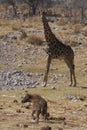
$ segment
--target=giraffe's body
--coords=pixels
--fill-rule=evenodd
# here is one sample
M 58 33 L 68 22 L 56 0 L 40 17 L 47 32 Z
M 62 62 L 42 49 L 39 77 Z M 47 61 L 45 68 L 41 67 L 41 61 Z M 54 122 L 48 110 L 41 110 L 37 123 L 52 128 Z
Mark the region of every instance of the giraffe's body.
M 70 58 L 74 58 L 74 53 L 70 46 L 66 45 L 61 43 L 59 46 L 58 42 L 59 41 L 55 42 L 54 43 L 52 46 L 48 47 L 46 52 L 48 52 L 46 53 L 52 57 L 50 58 L 57 59 L 63 59 Z
M 44 29 L 45 38 L 47 42 L 47 44 L 48 46 L 46 51 L 48 55 L 47 65 L 44 78 L 44 84 L 45 82 L 44 86 L 48 85 L 47 84 L 47 80 L 50 66 L 52 58 L 53 59 L 64 59 L 65 63 L 66 63 L 70 70 L 70 75 L 71 83 L 70 85 L 76 86 L 75 70 L 73 69 L 75 69 L 74 64 L 74 53 L 70 46 L 67 45 L 62 43 L 62 42 L 57 39 L 53 32 L 52 32 L 47 20 L 45 15 L 46 15 L 44 11 L 42 14 L 42 18 Z M 73 81 L 74 79 L 74 83 Z

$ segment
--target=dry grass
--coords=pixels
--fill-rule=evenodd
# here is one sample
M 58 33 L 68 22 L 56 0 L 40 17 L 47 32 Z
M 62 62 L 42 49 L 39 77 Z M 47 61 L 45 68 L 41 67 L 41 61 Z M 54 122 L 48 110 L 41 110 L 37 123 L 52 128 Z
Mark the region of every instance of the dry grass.
M 40 17 L 30 17 L 26 22 L 27 26 L 30 28 L 38 29 L 42 28 L 42 22 Z
M 0 12 L 4 12 L 6 10 L 2 7 L 4 6 L 0 4 Z
M 0 27 L 3 27 L 10 26 L 10 22 L 9 21 L 4 19 L 0 19 Z
M 57 23 L 58 23 L 59 26 L 62 26 L 68 23 L 68 19 L 66 18 L 62 18 L 60 19 L 59 19 Z
M 21 30 L 21 34 L 19 38 L 21 40 L 25 39 L 26 37 L 27 39 L 27 32 L 26 34 L 25 30 Z
M 11 22 L 7 20 L 3 19 L 0 19 L 0 28 L 1 32 L 0 30 L 0 36 L 7 34 L 7 33 L 12 31 Z
M 81 29 L 82 29 L 82 25 L 80 24 L 76 24 L 74 27 L 74 33 L 76 34 L 80 33 Z
M 41 45 L 43 41 L 41 37 L 36 35 L 29 35 L 27 41 L 26 42 L 28 43 L 36 46 L 37 45 Z
M 23 25 L 22 21 L 18 21 L 20 22 L 13 23 L 12 26 L 12 30 L 15 31 L 20 30 L 22 27 L 22 23 Z

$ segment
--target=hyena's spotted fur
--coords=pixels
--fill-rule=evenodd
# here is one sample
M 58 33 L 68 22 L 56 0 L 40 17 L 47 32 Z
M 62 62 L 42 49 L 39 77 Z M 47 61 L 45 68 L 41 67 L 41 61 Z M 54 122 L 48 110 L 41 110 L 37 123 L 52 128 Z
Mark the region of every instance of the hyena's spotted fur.
M 36 124 L 37 122 L 38 124 L 39 118 L 40 113 L 44 118 L 45 122 L 48 118 L 47 108 L 47 104 L 46 100 L 39 95 L 33 94 L 26 94 L 24 98 L 22 99 L 22 103 L 30 102 L 33 103 L 33 108 L 32 115 L 32 119 L 35 120 Z M 36 118 L 35 116 L 36 113 Z

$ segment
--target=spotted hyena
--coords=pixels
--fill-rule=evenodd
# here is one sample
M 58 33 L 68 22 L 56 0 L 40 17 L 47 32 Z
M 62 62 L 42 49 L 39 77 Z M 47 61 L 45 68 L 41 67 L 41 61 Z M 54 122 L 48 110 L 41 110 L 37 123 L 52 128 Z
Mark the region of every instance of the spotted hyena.
M 46 100 L 39 95 L 33 94 L 26 94 L 24 98 L 22 99 L 22 103 L 31 102 L 33 105 L 32 117 L 33 121 L 34 119 L 37 124 L 39 120 L 39 115 L 41 114 L 44 118 L 45 122 L 48 118 L 47 117 L 48 113 L 47 112 L 47 104 Z M 35 117 L 35 115 L 36 115 L 36 116 Z

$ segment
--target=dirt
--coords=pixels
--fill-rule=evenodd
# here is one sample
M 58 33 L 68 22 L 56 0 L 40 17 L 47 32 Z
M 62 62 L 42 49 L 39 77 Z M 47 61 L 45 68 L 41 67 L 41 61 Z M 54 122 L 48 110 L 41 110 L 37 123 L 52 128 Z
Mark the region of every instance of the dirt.
M 21 98 L 16 97 L 15 98 L 10 96 L 9 101 L 7 100 L 8 96 L 7 98 L 5 95 L 3 99 L 1 95 L 0 104 L 0 129 L 5 130 L 24 130 L 22 129 L 30 130 L 35 130 L 39 129 L 39 130 L 44 126 L 48 126 L 48 124 L 51 128 L 52 126 L 52 130 L 59 130 L 59 128 L 63 129 L 64 130 L 76 130 L 74 129 L 81 130 L 86 130 L 87 128 L 87 122 L 86 124 L 87 118 L 87 100 L 86 96 L 84 101 L 80 101 L 78 100 L 75 102 L 63 97 L 59 98 L 61 100 L 54 102 L 52 102 L 51 96 L 50 99 L 48 102 L 48 110 L 50 114 L 50 117 L 48 121 L 46 122 L 44 122 L 43 118 L 40 116 L 39 124 L 36 124 L 32 121 L 31 116 L 32 108 L 32 104 L 28 103 L 24 104 L 21 103 Z M 19 94 L 19 97 L 22 96 L 24 95 L 20 93 L 23 93 L 23 91 L 21 91 Z M 12 94 L 10 93 L 12 92 L 8 92 L 8 95 Z M 51 90 L 54 91 L 56 90 Z M 54 92 L 49 92 L 52 93 Z M 14 94 L 14 91 L 13 92 Z

